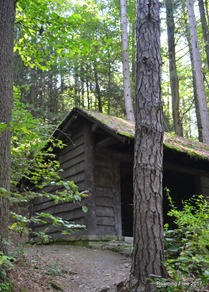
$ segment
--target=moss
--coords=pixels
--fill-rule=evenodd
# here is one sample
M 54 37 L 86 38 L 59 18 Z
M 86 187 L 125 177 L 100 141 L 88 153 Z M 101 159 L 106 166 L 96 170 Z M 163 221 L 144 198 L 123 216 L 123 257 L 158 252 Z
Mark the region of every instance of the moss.
M 69 118 L 72 118 L 72 114 L 84 116 L 88 120 L 100 127 L 105 131 L 109 132 L 110 135 L 118 136 L 118 140 L 122 137 L 132 139 L 134 139 L 135 135 L 135 126 L 134 122 L 131 122 L 124 119 L 112 116 L 94 111 L 89 111 L 82 109 L 76 108 L 69 114 Z M 178 152 L 186 153 L 188 155 L 193 159 L 200 159 L 209 161 L 209 145 L 193 140 L 190 140 L 174 134 L 175 133 L 164 133 L 164 146 Z M 64 123 L 65 125 L 67 122 L 67 118 Z
M 181 146 L 173 145 L 165 142 L 163 143 L 165 147 L 175 151 L 184 153 L 188 154 L 191 158 L 196 159 L 201 159 L 205 160 L 206 159 L 205 155 L 203 155 L 192 149 L 187 149 L 189 148 L 185 149 L 185 147 L 183 150 Z
M 126 137 L 131 138 L 133 139 L 135 135 L 135 127 L 134 123 L 121 118 L 116 117 L 100 113 L 92 111 L 80 110 L 83 112 L 89 117 L 93 118 L 94 119 L 99 122 L 102 126 L 111 130 L 117 134 Z
M 135 135 L 131 133 L 119 131 L 117 133 L 123 136 L 134 139 L 134 137 Z

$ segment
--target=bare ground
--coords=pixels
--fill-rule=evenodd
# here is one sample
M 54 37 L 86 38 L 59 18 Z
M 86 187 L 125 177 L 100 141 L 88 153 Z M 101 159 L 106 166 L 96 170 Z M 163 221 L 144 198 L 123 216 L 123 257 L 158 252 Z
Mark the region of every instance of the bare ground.
M 56 245 L 52 245 L 34 246 L 24 247 L 24 253 L 20 255 L 18 262 L 10 273 L 10 277 L 14 284 L 14 292 L 36 292 L 53 291 L 76 292 L 96 292 L 117 291 L 116 286 L 128 278 L 130 267 L 130 257 L 127 255 L 100 248 L 90 248 L 71 245 Z M 113 243 L 113 247 L 117 247 L 117 243 Z

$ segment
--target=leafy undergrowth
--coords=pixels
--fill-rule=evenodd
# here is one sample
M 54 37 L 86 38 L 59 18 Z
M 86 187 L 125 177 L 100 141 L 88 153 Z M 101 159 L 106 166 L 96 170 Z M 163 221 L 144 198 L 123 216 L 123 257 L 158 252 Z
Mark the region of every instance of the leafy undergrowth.
M 166 268 L 170 278 L 160 282 L 161 291 L 209 291 L 208 283 L 209 285 L 209 204 L 207 200 L 205 200 L 203 196 L 194 196 L 183 203 L 183 210 L 177 210 L 170 196 L 169 198 L 172 208 L 168 215 L 175 219 L 176 226 L 176 230 L 169 230 L 168 225 L 165 234 L 166 267 Z

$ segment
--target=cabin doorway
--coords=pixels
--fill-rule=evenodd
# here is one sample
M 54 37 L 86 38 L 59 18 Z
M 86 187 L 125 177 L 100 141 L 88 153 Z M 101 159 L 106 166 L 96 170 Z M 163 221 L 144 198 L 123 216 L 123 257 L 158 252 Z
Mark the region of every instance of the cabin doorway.
M 175 223 L 174 222 L 174 218 L 171 217 L 167 215 L 168 212 L 171 208 L 168 201 L 167 191 L 166 188 L 169 190 L 169 193 L 177 209 L 182 209 L 182 201 L 188 200 L 190 198 L 194 195 L 198 194 L 197 181 L 197 180 L 196 176 L 188 174 L 175 172 L 170 170 L 165 170 L 163 176 L 163 193 L 164 195 L 163 202 L 164 224 L 167 223 L 169 224 L 169 229 L 172 229 L 176 227 Z
M 163 176 L 163 196 L 164 194 L 163 203 L 163 214 L 164 224 L 168 223 L 170 229 L 175 228 L 174 218 L 169 217 L 167 214 L 170 208 L 165 188 L 169 189 L 171 197 L 175 203 L 175 205 L 178 209 L 182 209 L 182 201 L 189 199 L 193 195 L 198 194 L 198 182 L 197 178 L 193 175 L 178 172 L 169 170 L 165 170 Z M 122 236 L 133 237 L 133 164 L 126 162 L 122 162 L 120 166 L 121 184 L 121 209 L 122 231 Z
M 133 164 L 128 162 L 122 162 L 120 166 L 121 188 L 121 209 L 122 229 L 122 235 L 128 237 L 128 236 L 132 237 L 133 235 Z

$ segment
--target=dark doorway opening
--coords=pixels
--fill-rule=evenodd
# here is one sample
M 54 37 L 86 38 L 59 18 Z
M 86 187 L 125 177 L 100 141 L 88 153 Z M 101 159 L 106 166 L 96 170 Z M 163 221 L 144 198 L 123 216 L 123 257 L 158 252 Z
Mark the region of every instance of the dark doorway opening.
M 167 215 L 168 211 L 172 208 L 169 204 L 166 187 L 169 191 L 169 193 L 176 207 L 181 210 L 183 205 L 182 206 L 182 201 L 188 200 L 190 198 L 198 193 L 197 188 L 197 181 L 195 176 L 188 174 L 182 173 L 178 173 L 174 171 L 170 171 L 165 170 L 163 176 L 163 193 L 164 195 L 163 202 L 164 224 L 167 223 L 169 224 L 169 229 L 172 229 L 176 227 L 175 223 L 174 222 L 174 218 L 171 217 Z
M 167 215 L 170 208 L 168 200 L 166 193 L 165 188 L 169 189 L 171 197 L 175 203 L 175 205 L 178 209 L 182 209 L 182 202 L 188 199 L 192 196 L 198 194 L 198 190 L 197 186 L 198 184 L 196 176 L 192 175 L 169 170 L 165 170 L 163 174 L 163 192 L 164 196 L 163 201 L 163 214 L 164 224 L 168 223 L 170 229 L 175 228 L 174 218 Z M 121 181 L 121 207 L 122 229 L 122 236 L 133 236 L 133 164 L 126 162 L 122 162 L 120 167 Z
M 122 228 L 122 235 L 125 236 L 133 236 L 133 164 L 131 163 L 126 162 L 122 162 L 121 165 L 120 169 L 121 175 L 121 208 Z

